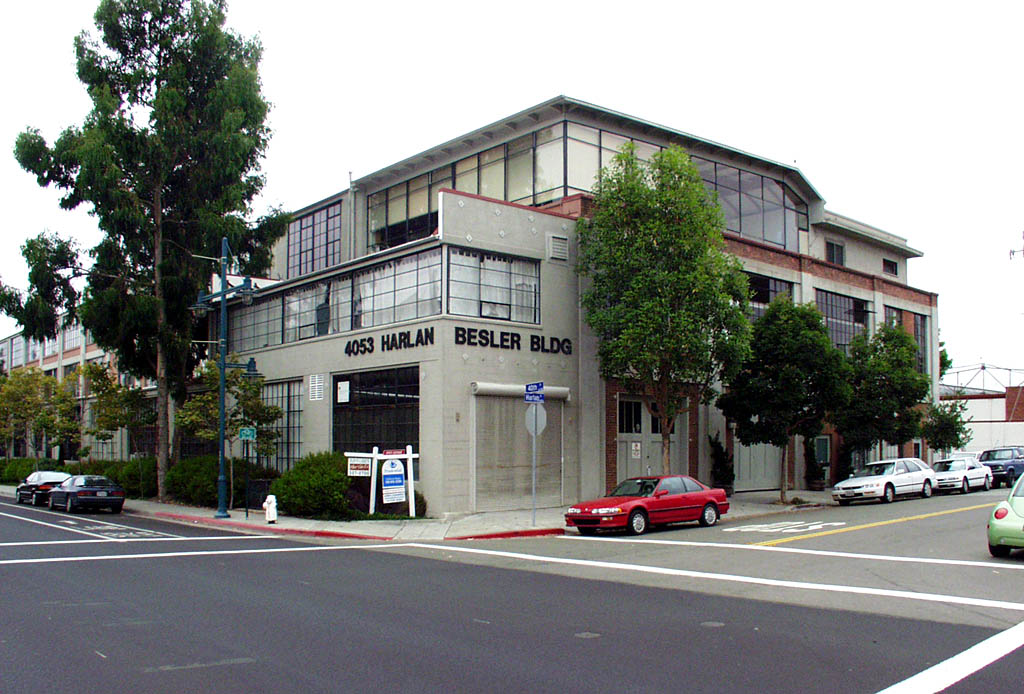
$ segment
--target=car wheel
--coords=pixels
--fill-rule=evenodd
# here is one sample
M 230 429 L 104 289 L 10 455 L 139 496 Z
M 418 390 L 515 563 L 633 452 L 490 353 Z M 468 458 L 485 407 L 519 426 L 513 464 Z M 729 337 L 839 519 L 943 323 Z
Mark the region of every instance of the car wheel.
M 961 491 L 962 494 L 968 494 L 970 491 L 969 479 L 965 478 L 962 480 Z
M 923 485 L 921 493 L 921 498 L 928 498 L 932 496 L 932 486 L 930 481 L 926 480 Z
M 589 527 L 583 528 L 585 527 L 578 527 L 577 530 L 581 536 L 591 536 L 595 535 L 595 529 Z
M 16 496 L 15 494 L 17 504 L 21 504 L 25 503 L 23 496 L 20 492 L 16 492 Z
M 630 533 L 634 535 L 641 535 L 647 531 L 649 523 L 646 513 L 640 509 L 636 509 L 630 513 L 627 527 Z
M 52 492 L 48 500 L 48 507 L 52 510 L 56 510 L 54 495 L 53 496 Z
M 1013 486 L 1015 481 L 1015 474 L 1013 470 L 1008 470 L 1004 482 L 1006 487 L 1009 488 Z
M 988 546 L 990 554 L 994 557 L 1005 558 L 1009 556 L 1011 550 L 1010 546 L 996 545 L 989 544 Z
M 895 492 L 894 488 L 891 484 L 887 484 L 884 490 L 882 499 L 882 503 L 892 503 L 895 498 Z
M 848 506 L 852 503 L 851 502 L 850 500 L 843 499 L 839 499 L 837 503 L 841 506 Z
M 699 521 L 700 526 L 709 527 L 715 525 L 719 518 L 719 513 L 717 508 L 714 504 L 708 503 L 703 509 Z
M 111 509 L 112 513 L 116 514 L 120 514 L 122 512 L 123 504 L 119 504 L 119 505 L 112 506 Z
M 68 513 L 74 513 L 74 508 L 72 498 L 68 493 L 65 498 L 65 511 Z
M 986 475 L 984 479 L 984 485 L 983 487 L 985 491 L 991 490 L 992 486 L 992 485 L 990 477 Z

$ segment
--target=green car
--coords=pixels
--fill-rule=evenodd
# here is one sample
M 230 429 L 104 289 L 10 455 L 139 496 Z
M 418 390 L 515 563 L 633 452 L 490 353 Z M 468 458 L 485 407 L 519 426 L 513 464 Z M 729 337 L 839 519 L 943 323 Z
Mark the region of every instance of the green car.
M 1020 477 L 1013 488 L 1008 498 L 997 505 L 994 510 L 988 524 L 988 544 L 991 555 L 995 557 L 1007 557 L 1013 548 L 1024 548 L 1024 477 Z

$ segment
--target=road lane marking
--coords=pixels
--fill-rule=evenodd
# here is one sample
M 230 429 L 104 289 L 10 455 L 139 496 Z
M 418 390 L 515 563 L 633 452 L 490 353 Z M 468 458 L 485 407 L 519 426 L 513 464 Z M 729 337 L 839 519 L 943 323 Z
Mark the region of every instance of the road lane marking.
M 582 542 L 598 542 L 646 544 L 695 547 L 708 547 L 733 550 L 776 552 L 842 558 L 875 560 L 880 561 L 988 568 L 994 568 L 1002 570 L 1024 570 L 1024 564 L 1016 563 L 984 561 L 895 556 L 797 548 L 769 546 L 762 544 L 741 544 L 647 539 L 643 540 L 635 540 L 611 538 L 585 538 L 573 536 L 563 536 L 559 539 Z
M 930 694 L 942 691 L 1016 650 L 1024 646 L 1024 621 L 974 645 L 970 648 L 911 677 L 880 691 L 879 694 Z
M 415 543 L 408 543 L 403 545 L 384 545 L 383 548 L 408 547 L 455 553 L 461 553 L 500 557 L 530 562 L 548 563 L 593 568 L 720 581 L 801 590 L 845 593 L 859 595 L 896 598 L 961 606 L 971 606 L 1024 612 L 1024 603 L 979 598 L 866 587 L 784 580 L 715 573 L 604 561 L 542 556 L 496 550 Z
M 130 529 L 137 532 L 142 532 L 169 537 L 180 537 L 180 536 L 161 531 L 144 529 L 94 518 L 80 516 L 75 518 L 65 515 L 60 522 L 65 524 L 74 526 L 80 523 L 96 526 L 108 526 L 113 528 Z M 23 507 L 19 510 L 46 514 L 51 518 L 55 517 L 52 510 L 29 507 Z M 24 519 L 23 517 L 6 514 L 0 514 L 15 518 Z M 92 529 L 98 529 L 97 527 L 93 527 Z
M 126 543 L 143 542 L 183 542 L 229 540 L 274 539 L 284 539 L 277 535 L 225 535 L 218 536 L 186 537 L 182 536 L 142 538 L 122 538 L 117 541 Z M 40 541 L 0 542 L 0 547 L 42 546 L 55 545 L 98 544 L 113 542 L 115 540 L 105 537 L 102 539 L 64 540 Z
M 183 665 L 167 665 L 147 668 L 143 668 L 141 672 L 150 673 L 167 672 L 185 670 L 215 667 L 244 664 L 249 664 L 257 662 L 255 658 L 242 657 L 206 663 L 194 663 Z
M 956 513 L 993 507 L 996 503 L 990 503 L 912 516 L 841 528 L 803 535 L 770 540 L 754 544 L 769 546 L 799 540 L 821 537 L 836 534 L 879 527 L 887 525 L 924 519 Z
M 4 513 L 0 513 L 0 516 L 7 517 L 21 521 L 41 525 L 47 527 L 54 528 L 66 531 L 86 535 L 91 537 L 98 538 L 113 542 L 120 542 L 125 540 L 114 538 L 109 538 L 105 536 L 66 526 L 68 525 L 49 523 L 16 515 Z
M 25 559 L 8 559 L 0 560 L 0 566 L 12 565 L 65 563 L 118 560 L 173 558 L 257 554 L 274 554 L 278 553 L 332 551 L 355 549 L 375 549 L 410 546 L 405 544 L 365 545 L 298 547 L 244 549 L 232 550 L 185 551 L 158 553 L 145 553 L 65 557 L 52 557 Z

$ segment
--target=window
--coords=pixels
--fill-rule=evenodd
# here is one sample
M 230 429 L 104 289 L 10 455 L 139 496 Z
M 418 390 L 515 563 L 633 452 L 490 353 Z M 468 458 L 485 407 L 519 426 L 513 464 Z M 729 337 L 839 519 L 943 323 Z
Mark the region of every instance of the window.
M 687 492 L 699 492 L 703 491 L 702 487 L 696 482 L 688 477 L 684 477 L 682 480 L 684 485 Z
M 662 480 L 659 486 L 659 490 L 663 490 L 670 494 L 680 494 L 685 493 L 685 487 L 681 478 L 677 477 L 669 477 Z
M 837 265 L 844 266 L 845 264 L 845 250 L 844 246 L 838 243 L 830 241 L 826 241 L 826 261 Z
M 885 314 L 884 318 L 886 324 L 892 327 L 900 327 L 903 323 L 903 313 L 901 309 L 889 306 L 885 306 Z
M 71 325 L 64 328 L 62 332 L 63 344 L 63 350 L 67 351 L 81 346 L 81 326 L 76 322 Z
M 19 335 L 12 338 L 11 345 L 11 368 L 22 366 L 25 362 L 25 351 L 26 347 L 24 338 Z
M 275 441 L 276 451 L 272 456 L 265 458 L 261 457 L 259 462 L 264 466 L 273 467 L 282 472 L 289 470 L 301 456 L 303 380 L 264 384 L 262 392 L 262 399 L 265 404 L 279 407 L 282 411 L 282 417 L 269 427 L 279 433 Z
M 618 432 L 621 434 L 628 434 L 641 433 L 642 429 L 642 406 L 641 402 L 633 400 L 620 400 L 618 404 Z
M 455 248 L 449 248 L 449 301 L 448 312 L 453 315 L 480 317 L 523 322 L 536 324 L 540 322 L 539 309 L 539 261 Z
M 783 295 L 792 298 L 793 294 L 793 283 L 787 281 L 751 273 L 747 273 L 750 296 L 750 321 L 755 321 L 763 316 L 769 304 L 776 296 Z
M 899 266 L 897 262 L 893 260 L 887 259 L 882 259 L 882 268 L 884 273 L 895 276 L 898 275 Z
M 870 308 L 870 302 L 860 299 L 818 289 L 816 293 L 816 303 L 817 307 L 825 317 L 827 327 L 834 346 L 848 353 L 849 344 L 854 336 L 866 333 Z
M 43 344 L 43 356 L 48 357 L 56 355 L 58 350 L 58 338 L 45 338 Z
M 287 234 L 287 276 L 290 278 L 331 267 L 342 262 L 341 236 L 343 204 L 339 202 L 293 220 L 289 226 Z
M 419 449 L 419 411 L 420 399 L 418 366 L 334 376 L 333 437 L 333 451 L 370 452 L 374 446 L 384 449 L 404 449 L 408 444 Z M 347 387 L 338 388 L 342 383 L 347 383 Z M 346 393 L 342 398 L 338 396 L 339 392 Z
M 927 317 L 921 314 L 913 313 L 914 327 L 914 338 L 917 345 L 917 368 L 920 373 L 928 373 L 927 363 L 928 349 Z

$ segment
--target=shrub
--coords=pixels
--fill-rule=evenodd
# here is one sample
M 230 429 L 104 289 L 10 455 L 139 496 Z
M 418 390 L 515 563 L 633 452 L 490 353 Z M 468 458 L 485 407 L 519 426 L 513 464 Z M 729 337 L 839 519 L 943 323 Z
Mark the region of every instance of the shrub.
M 280 511 L 289 515 L 327 520 L 343 520 L 353 516 L 345 494 L 351 482 L 345 472 L 345 457 L 342 453 L 323 452 L 308 455 L 296 462 L 295 466 L 271 484 L 270 493 L 276 495 Z
M 217 456 L 200 456 L 181 460 L 168 470 L 165 478 L 166 490 L 171 497 L 183 503 L 201 506 L 216 507 L 218 499 L 217 481 L 218 477 L 219 460 Z
M 0 482 L 7 484 L 18 484 L 33 471 L 40 470 L 64 471 L 64 467 L 60 462 L 48 459 L 18 458 L 6 462 L 3 466 L 0 476 Z

